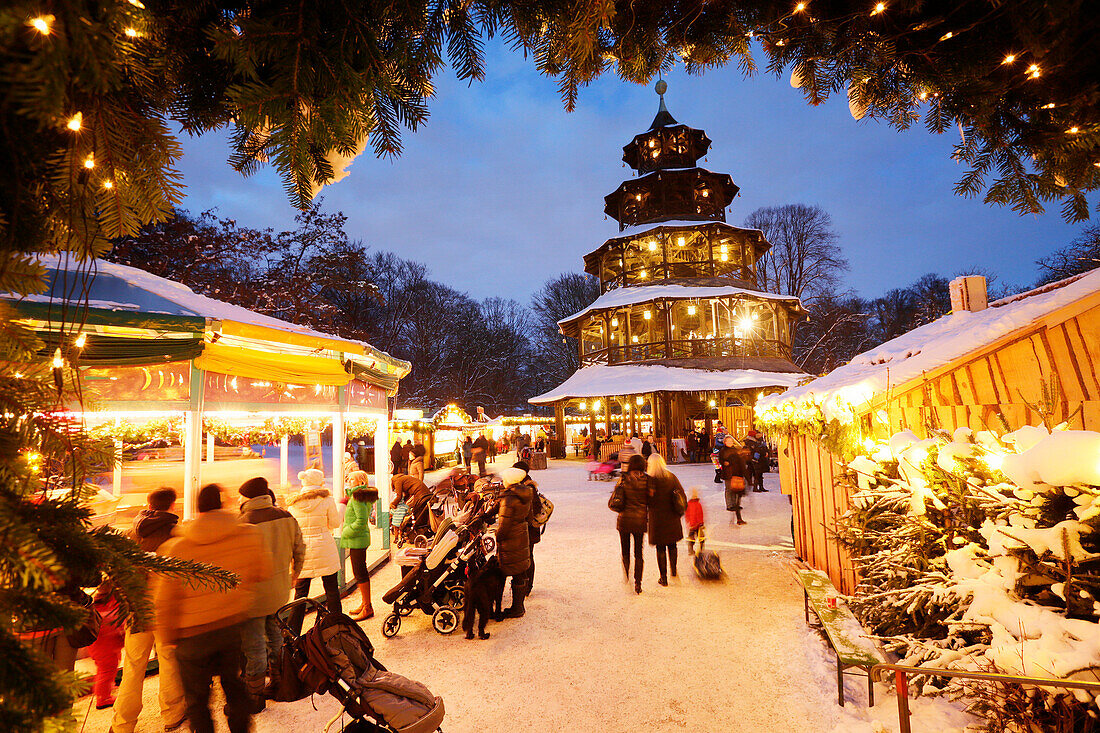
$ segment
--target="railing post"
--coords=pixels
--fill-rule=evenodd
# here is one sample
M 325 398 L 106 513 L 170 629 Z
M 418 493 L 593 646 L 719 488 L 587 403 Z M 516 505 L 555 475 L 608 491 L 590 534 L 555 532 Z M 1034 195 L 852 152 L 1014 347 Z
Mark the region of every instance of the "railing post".
M 898 705 L 900 733 L 911 733 L 909 702 L 908 694 L 907 675 L 903 670 L 895 670 L 896 694 Z

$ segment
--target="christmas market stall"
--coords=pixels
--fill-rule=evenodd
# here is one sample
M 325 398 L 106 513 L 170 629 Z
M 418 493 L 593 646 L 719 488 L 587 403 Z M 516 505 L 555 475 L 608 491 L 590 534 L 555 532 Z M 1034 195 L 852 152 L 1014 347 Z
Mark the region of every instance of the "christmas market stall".
M 1100 431 L 1100 269 L 988 304 L 983 277 L 960 277 L 951 283 L 952 313 L 854 357 L 848 364 L 806 384 L 757 401 L 756 422 L 780 442 L 780 471 L 783 490 L 793 498 L 795 545 L 800 558 L 828 573 L 836 587 L 849 594 L 857 587 L 858 573 L 852 557 L 834 537 L 838 520 L 849 511 L 860 484 L 849 480 L 852 468 L 886 452 L 891 460 L 920 464 L 928 459 L 935 437 L 957 436 L 956 442 L 984 445 L 986 471 L 995 470 L 1021 447 L 1031 447 L 1051 431 Z M 1096 453 L 1089 460 L 1100 466 Z
M 384 444 L 388 433 L 388 401 L 411 366 L 361 342 L 339 338 L 194 293 L 188 287 L 135 268 L 104 261 L 77 262 L 65 257 L 45 256 L 39 260 L 47 272 L 48 291 L 41 295 L 6 299 L 22 322 L 32 327 L 44 344 L 44 356 L 52 355 L 55 367 L 72 366 L 78 371 L 82 402 L 68 406 L 74 419 L 82 420 L 93 433 L 114 439 L 123 458 L 110 482 L 110 492 L 122 498 L 122 470 L 145 470 L 154 486 L 177 483 L 182 473 L 183 514 L 191 516 L 198 487 L 211 478 L 217 457 L 249 458 L 269 444 L 280 443 L 280 477 L 275 488 L 284 490 L 292 483 L 288 473 L 289 439 L 301 435 L 307 463 L 322 466 L 337 496 L 343 496 L 345 438 L 349 424 L 353 433 L 370 433 Z M 384 505 L 389 491 L 388 453 L 376 455 L 375 470 Z M 331 456 L 322 452 L 322 435 L 331 436 Z M 130 503 L 140 503 L 142 496 L 126 497 Z

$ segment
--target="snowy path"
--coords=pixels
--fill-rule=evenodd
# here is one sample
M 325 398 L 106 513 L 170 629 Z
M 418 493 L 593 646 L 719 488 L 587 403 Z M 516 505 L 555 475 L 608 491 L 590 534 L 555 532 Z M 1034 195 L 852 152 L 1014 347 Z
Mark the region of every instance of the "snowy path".
M 680 577 L 660 588 L 652 548 L 647 547 L 642 595 L 637 596 L 623 578 L 613 514 L 605 507 L 612 483 L 586 481 L 583 463 L 552 460 L 549 470 L 533 473 L 541 488 L 555 503 L 555 512 L 542 542 L 536 547 L 536 575 L 525 618 L 489 625 L 490 640 L 466 641 L 460 631 L 446 638 L 432 631 L 429 617 L 418 611 L 404 620 L 398 637 L 383 639 L 378 626 L 387 609 L 379 597 L 397 581 L 398 569 L 391 564 L 375 575 L 372 589 L 378 616 L 364 625 L 381 661 L 394 671 L 423 682 L 447 703 L 446 732 L 489 731 L 712 731 L 857 732 L 897 729 L 894 697 L 880 688 L 880 704 L 869 714 L 864 680 L 847 681 L 848 705 L 841 709 L 835 702 L 835 669 L 825 643 L 805 627 L 801 594 L 783 561 L 792 556 L 789 499 L 778 492 L 778 474 L 768 475 L 770 492 L 745 495 L 745 526 L 732 526 L 709 465 L 673 466 L 687 490 L 698 484 L 713 548 L 720 554 L 728 578 L 709 584 L 696 579 L 681 543 Z M 321 730 L 337 708 L 331 697 L 314 697 L 314 703 L 274 704 L 254 720 L 257 733 Z M 948 730 L 947 705 L 917 700 L 914 731 Z M 146 681 L 146 705 L 138 731 L 159 730 L 155 701 L 156 677 Z M 107 731 L 108 711 L 91 711 L 87 731 Z

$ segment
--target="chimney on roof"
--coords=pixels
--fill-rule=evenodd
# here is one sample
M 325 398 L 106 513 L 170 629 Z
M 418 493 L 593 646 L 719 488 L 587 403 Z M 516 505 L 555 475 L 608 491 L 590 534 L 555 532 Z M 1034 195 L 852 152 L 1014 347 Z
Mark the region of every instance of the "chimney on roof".
M 951 306 L 953 311 L 965 311 L 978 312 L 987 308 L 987 285 L 985 276 L 960 276 L 950 281 L 950 290 Z

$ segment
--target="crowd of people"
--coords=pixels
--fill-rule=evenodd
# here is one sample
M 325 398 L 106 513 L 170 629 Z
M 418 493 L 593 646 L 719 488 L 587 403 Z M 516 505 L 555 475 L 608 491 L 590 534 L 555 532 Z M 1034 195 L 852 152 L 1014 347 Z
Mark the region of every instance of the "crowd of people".
M 358 455 L 349 451 L 345 461 L 346 498 L 339 503 L 327 487 L 323 472 L 313 467 L 297 474 L 301 486 L 279 506 L 274 492 L 262 476 L 244 481 L 234 496 L 217 484 L 207 484 L 198 492 L 195 518 L 181 524 L 174 489 L 164 488 L 150 492 L 128 533 L 144 551 L 223 568 L 240 578 L 234 587 L 189 582 L 172 574 L 149 577 L 149 593 L 155 613 L 155 624 L 125 628 L 118 620 L 117 603 L 107 583 L 98 588 L 94 601 L 101 620 L 99 634 L 88 650 L 97 668 L 93 689 L 97 709 L 112 708 L 111 733 L 133 733 L 142 710 L 142 682 L 153 650 L 158 658 L 160 712 L 165 731 L 180 730 L 186 722 L 195 733 L 212 733 L 215 728 L 209 702 L 213 678 L 218 678 L 225 697 L 224 713 L 231 733 L 249 731 L 252 716 L 265 709 L 269 687 L 277 678 L 283 636 L 274 615 L 292 599 L 307 598 L 318 578 L 328 611 L 341 613 L 340 546 L 347 551 L 360 602 L 348 613 L 359 622 L 374 617 L 367 557 L 379 494 L 370 476 L 359 468 Z M 539 492 L 525 462 L 518 461 L 495 477 L 500 486 L 489 518 L 496 523 L 497 555 L 502 573 L 511 580 L 511 606 L 503 613 L 506 618 L 522 618 L 534 576 L 534 547 L 541 539 Z M 434 491 L 423 482 L 424 447 L 395 445 L 391 457 L 401 455 L 400 472 L 392 476 L 392 510 L 403 504 L 412 512 L 427 511 Z M 304 625 L 305 605 L 292 607 L 285 623 L 296 636 Z M 496 455 L 483 444 L 471 457 L 484 476 L 486 460 Z M 114 681 L 121 662 L 122 677 L 116 691 Z

